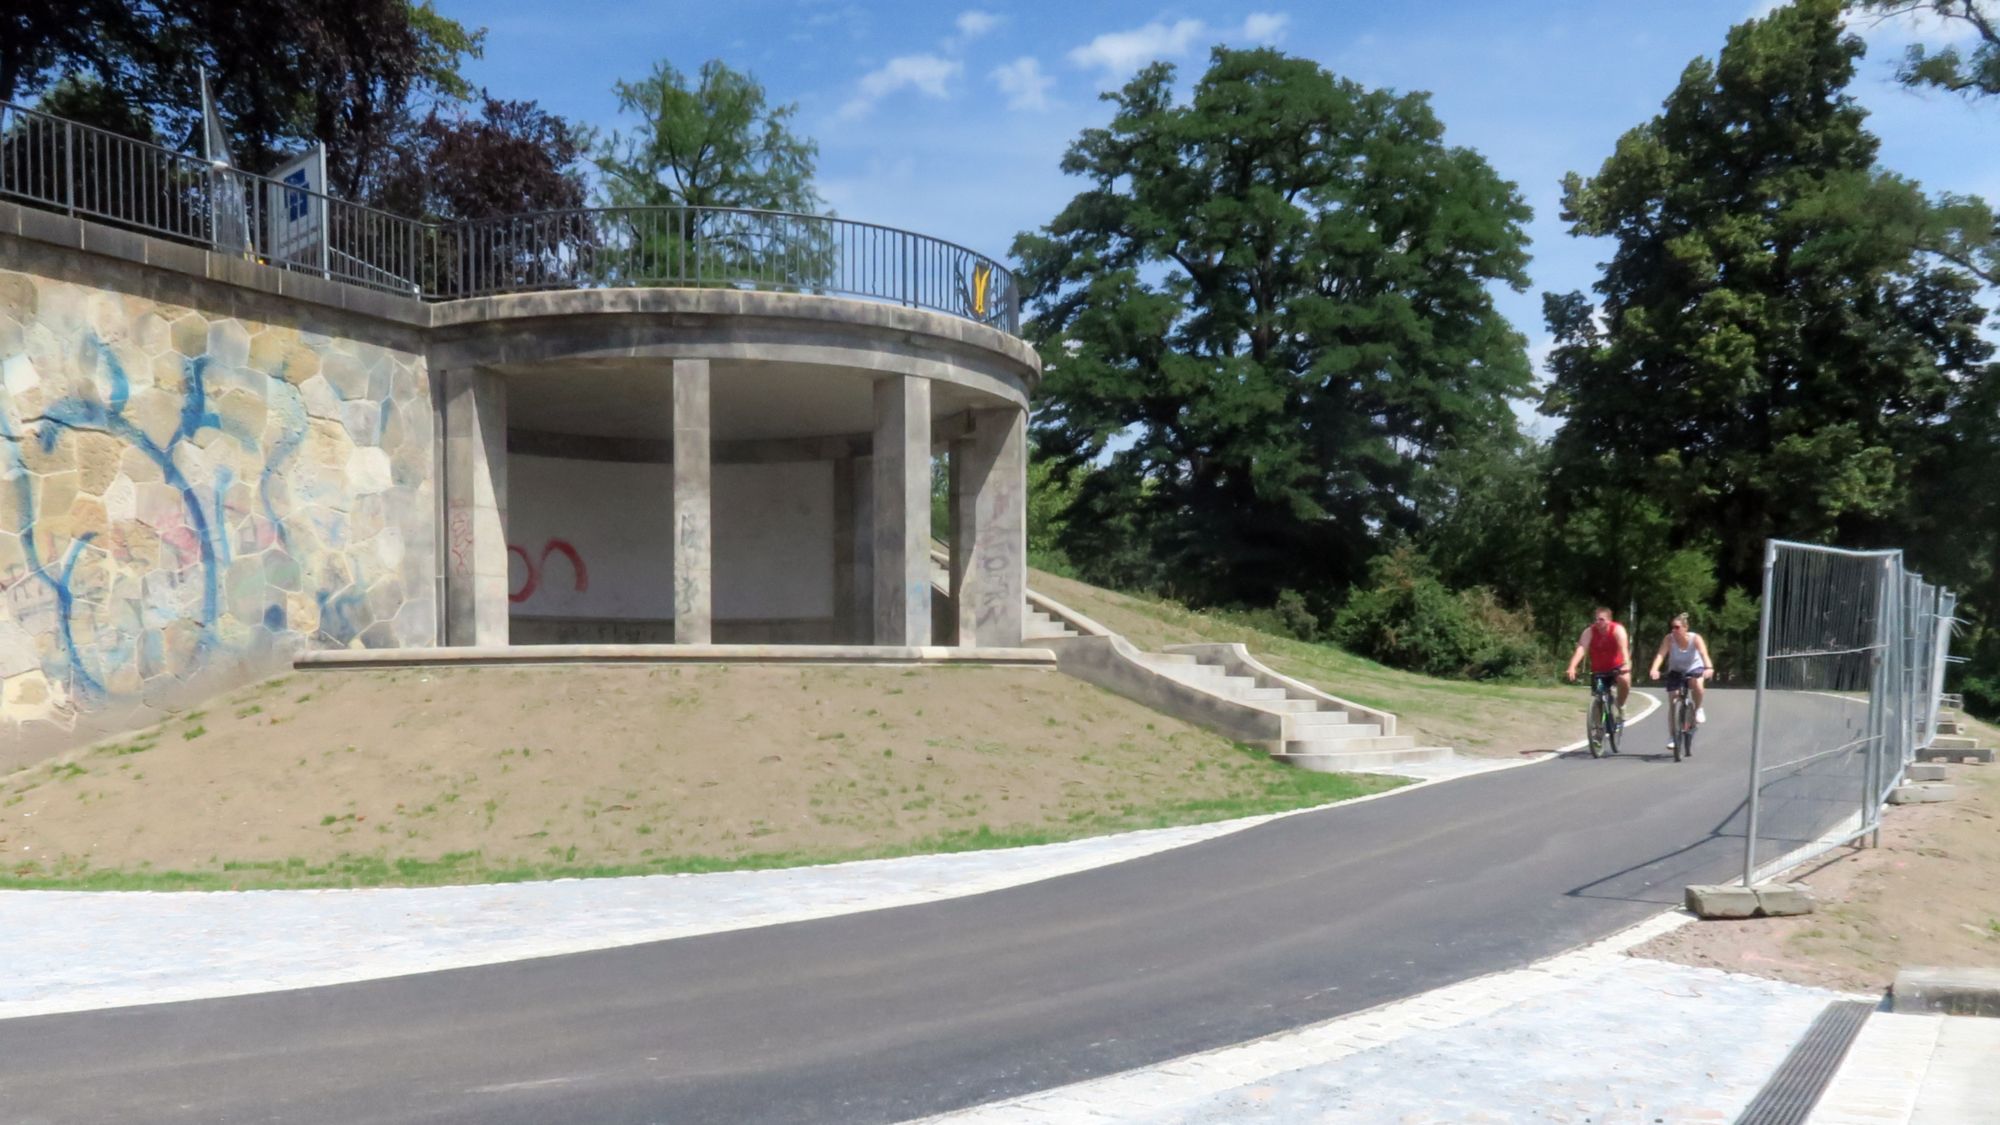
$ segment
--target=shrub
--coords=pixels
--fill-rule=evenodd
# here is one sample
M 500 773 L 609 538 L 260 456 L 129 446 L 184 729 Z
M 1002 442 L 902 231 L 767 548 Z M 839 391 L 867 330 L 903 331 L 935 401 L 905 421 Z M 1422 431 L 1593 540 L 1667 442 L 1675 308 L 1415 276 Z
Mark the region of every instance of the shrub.
M 1387 665 L 1436 676 L 1463 678 L 1530 675 L 1543 661 L 1527 616 L 1504 608 L 1490 590 L 1481 587 L 1455 592 L 1447 588 L 1420 554 L 1405 545 L 1377 558 L 1370 568 L 1370 586 L 1355 589 L 1333 623 L 1332 636 L 1343 647 Z
M 1300 640 L 1309 642 L 1319 639 L 1322 633 L 1322 622 L 1309 606 L 1304 596 L 1295 590 L 1285 589 L 1278 593 L 1273 609 L 1276 620 L 1285 632 Z

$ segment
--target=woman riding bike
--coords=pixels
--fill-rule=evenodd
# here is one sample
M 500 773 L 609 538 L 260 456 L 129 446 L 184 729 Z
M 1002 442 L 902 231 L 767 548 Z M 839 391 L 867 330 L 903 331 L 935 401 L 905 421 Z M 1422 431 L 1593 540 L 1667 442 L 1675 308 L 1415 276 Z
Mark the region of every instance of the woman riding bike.
M 1673 618 L 1669 634 L 1662 640 L 1649 671 L 1649 680 L 1660 681 L 1662 663 L 1666 663 L 1667 673 L 1666 687 L 1670 692 L 1680 690 L 1684 684 L 1694 704 L 1694 717 L 1697 724 L 1705 722 L 1705 679 L 1712 674 L 1712 662 L 1704 638 L 1690 630 L 1688 614 L 1682 613 Z M 1674 731 L 1670 733 L 1670 749 Z

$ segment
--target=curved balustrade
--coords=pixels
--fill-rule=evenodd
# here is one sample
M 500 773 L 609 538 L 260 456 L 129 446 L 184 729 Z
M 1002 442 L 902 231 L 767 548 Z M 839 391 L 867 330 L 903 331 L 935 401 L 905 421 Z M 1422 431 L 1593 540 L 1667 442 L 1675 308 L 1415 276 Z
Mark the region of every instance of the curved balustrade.
M 150 144 L 0 101 L 0 196 L 144 233 L 245 255 L 266 264 L 434 301 L 532 291 L 620 286 L 735 287 L 857 297 L 946 313 L 1017 333 L 1020 302 L 1014 277 L 1000 263 L 949 242 L 894 228 L 825 216 L 733 208 L 640 206 L 562 210 L 459 223 L 425 223 L 207 162 Z

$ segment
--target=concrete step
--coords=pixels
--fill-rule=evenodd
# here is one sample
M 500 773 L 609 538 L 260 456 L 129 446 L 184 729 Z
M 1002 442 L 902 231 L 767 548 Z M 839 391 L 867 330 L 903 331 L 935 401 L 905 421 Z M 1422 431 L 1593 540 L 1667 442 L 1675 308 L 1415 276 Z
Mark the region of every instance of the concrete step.
M 1141 663 L 1154 667 L 1169 666 L 1194 666 L 1198 663 L 1193 655 L 1182 653 L 1141 653 L 1138 658 Z
M 1375 734 L 1341 739 L 1314 739 L 1310 740 L 1288 739 L 1284 742 L 1285 753 L 1316 753 L 1362 751 L 1383 751 L 1408 749 L 1416 744 L 1411 736 L 1384 736 L 1371 726 Z
M 1249 701 L 1272 701 L 1283 700 L 1287 698 L 1287 693 L 1281 688 L 1270 688 L 1254 687 L 1240 690 L 1237 697 Z
M 1347 751 L 1332 753 L 1306 752 L 1273 754 L 1272 759 L 1315 772 L 1337 772 L 1367 769 L 1391 769 L 1400 765 L 1423 764 L 1448 761 L 1454 753 L 1449 747 L 1409 747 L 1371 751 Z
M 1313 712 L 1316 706 L 1312 701 L 1287 698 L 1268 700 L 1251 700 L 1231 699 L 1246 707 L 1267 713 L 1291 716 L 1305 715 Z
M 1335 710 L 1320 710 L 1315 703 L 1315 709 L 1294 714 L 1292 718 L 1293 726 L 1327 726 L 1348 724 L 1350 720 L 1346 712 Z M 1297 702 L 1314 702 L 1302 700 Z
M 1373 739 L 1382 737 L 1381 725 L 1372 723 L 1349 723 L 1337 725 L 1310 727 L 1293 731 L 1287 741 L 1288 745 L 1303 743 L 1344 743 L 1363 738 Z M 1408 740 L 1410 736 L 1393 736 Z

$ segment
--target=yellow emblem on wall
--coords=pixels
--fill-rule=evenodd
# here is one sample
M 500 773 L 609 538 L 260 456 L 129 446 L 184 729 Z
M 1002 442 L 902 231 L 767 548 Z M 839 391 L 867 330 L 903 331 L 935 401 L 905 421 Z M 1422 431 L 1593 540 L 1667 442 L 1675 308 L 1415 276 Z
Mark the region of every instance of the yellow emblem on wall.
M 973 270 L 972 309 L 974 316 L 983 318 L 987 312 L 988 298 L 993 269 L 992 265 L 978 265 Z

